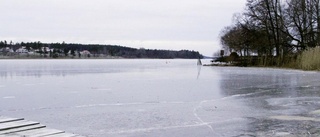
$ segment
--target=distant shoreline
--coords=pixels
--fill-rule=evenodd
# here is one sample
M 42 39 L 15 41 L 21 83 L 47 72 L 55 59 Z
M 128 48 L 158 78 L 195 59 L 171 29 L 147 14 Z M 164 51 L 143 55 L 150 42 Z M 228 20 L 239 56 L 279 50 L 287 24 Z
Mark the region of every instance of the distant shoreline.
M 26 58 L 30 59 L 37 58 L 71 58 L 69 59 L 76 58 L 108 58 L 106 59 L 113 58 L 153 58 L 166 59 L 177 58 L 194 59 L 202 58 L 204 57 L 197 51 L 181 49 L 183 50 L 166 50 L 156 49 L 134 48 L 116 45 L 110 45 L 88 44 L 64 43 L 41 43 L 40 41 L 36 42 L 26 42 L 16 43 L 4 41 L 0 41 L 0 58 Z
M 102 59 L 164 59 L 162 60 L 169 59 L 180 59 L 191 60 L 195 60 L 197 59 L 181 58 L 129 58 L 113 56 L 103 57 L 97 57 L 83 58 L 73 57 L 75 58 L 69 57 L 52 58 L 48 57 L 4 57 L 0 56 L 0 60 L 85 60 Z
M 0 60 L 4 60 L 6 59 L 10 60 L 21 59 L 31 59 L 29 60 L 36 59 L 45 59 L 56 60 L 71 59 L 126 59 L 122 57 L 111 56 L 101 57 L 99 57 L 82 58 L 76 57 L 61 57 L 57 58 L 45 57 L 37 57 L 31 56 L 33 57 L 28 57 L 24 56 L 26 57 L 12 56 L 0 56 Z

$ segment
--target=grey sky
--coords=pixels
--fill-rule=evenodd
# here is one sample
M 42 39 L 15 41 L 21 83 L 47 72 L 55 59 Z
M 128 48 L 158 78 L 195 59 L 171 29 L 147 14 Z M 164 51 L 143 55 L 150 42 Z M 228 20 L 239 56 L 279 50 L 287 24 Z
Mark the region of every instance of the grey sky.
M 139 48 L 141 47 L 155 49 L 172 49 L 177 50 L 184 49 L 200 51 L 202 54 L 210 56 L 219 48 L 219 41 L 218 36 L 222 28 L 231 24 L 233 14 L 237 12 L 242 12 L 245 4 L 245 0 L 0 0 L 0 40 L 13 40 L 14 42 L 29 41 L 55 42 L 80 43 L 105 44 L 113 44 Z

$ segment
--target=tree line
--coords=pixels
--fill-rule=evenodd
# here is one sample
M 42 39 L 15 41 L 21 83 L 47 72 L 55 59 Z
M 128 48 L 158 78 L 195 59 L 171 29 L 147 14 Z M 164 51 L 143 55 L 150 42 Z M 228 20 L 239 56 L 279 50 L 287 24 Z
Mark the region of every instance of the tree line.
M 35 42 L 29 42 L 13 43 L 12 41 L 8 42 L 6 41 L 0 41 L 0 49 L 9 48 L 15 51 L 20 48 L 23 47 L 29 51 L 35 51 L 44 57 L 52 57 L 57 58 L 62 57 L 77 56 L 81 57 L 80 51 L 86 50 L 90 52 L 90 57 L 106 56 L 110 56 L 128 58 L 154 58 L 165 59 L 178 58 L 189 59 L 204 58 L 198 51 L 182 50 L 178 51 L 168 50 L 146 49 L 142 48 L 139 49 L 116 45 L 109 45 L 91 44 L 87 44 L 65 43 L 66 42 L 58 43 L 43 43 L 39 41 Z M 46 46 L 48 48 L 42 48 Z M 49 48 L 51 50 L 45 50 Z
M 302 52 L 318 46 L 320 42 L 320 7 L 319 0 L 247 0 L 246 4 L 245 11 L 234 16 L 234 24 L 223 29 L 221 33 L 221 43 L 224 47 L 226 49 L 231 52 L 235 52 L 244 57 L 254 56 L 258 57 L 260 65 L 275 65 L 280 66 L 286 64 L 296 58 Z

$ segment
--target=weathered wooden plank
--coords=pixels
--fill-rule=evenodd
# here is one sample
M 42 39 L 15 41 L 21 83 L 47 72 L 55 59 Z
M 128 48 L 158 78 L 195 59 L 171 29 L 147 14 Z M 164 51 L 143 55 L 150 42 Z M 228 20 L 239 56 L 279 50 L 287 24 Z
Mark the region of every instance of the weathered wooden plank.
M 12 129 L 14 128 L 18 128 L 22 127 L 36 125 L 40 123 L 36 122 L 28 121 L 24 120 L 20 120 L 22 121 L 16 121 L 5 123 L 1 123 L 0 126 L 0 131 Z
M 9 122 L 18 121 L 25 120 L 22 118 L 12 118 L 4 117 L 0 116 L 0 123 L 4 123 Z
M 79 135 L 69 133 L 65 133 L 65 131 L 58 130 L 54 129 L 49 129 L 44 125 L 39 124 L 41 123 L 31 121 L 27 121 L 22 118 L 12 118 L 1 116 L 0 117 L 0 137 L 84 137 Z
M 32 137 L 42 137 L 52 135 L 64 133 L 64 131 L 54 129 L 42 128 L 40 129 L 38 129 L 25 131 L 13 133 L 12 135 L 16 135 Z
M 27 126 L 23 127 L 10 129 L 6 130 L 0 131 L 0 135 L 5 134 L 13 133 L 18 132 L 27 131 L 28 130 L 32 130 L 37 129 L 44 128 L 47 126 L 40 124 L 38 124 L 36 125 Z

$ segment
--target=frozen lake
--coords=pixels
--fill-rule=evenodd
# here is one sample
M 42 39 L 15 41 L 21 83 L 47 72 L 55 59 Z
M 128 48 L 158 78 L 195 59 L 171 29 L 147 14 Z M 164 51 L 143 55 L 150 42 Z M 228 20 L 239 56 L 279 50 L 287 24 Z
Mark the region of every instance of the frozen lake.
M 30 120 L 37 121 L 50 127 L 91 137 L 169 137 L 190 137 L 235 136 L 239 137 L 254 136 L 287 136 L 294 135 L 299 136 L 320 135 L 320 110 L 320 73 L 291 70 L 256 68 L 216 67 L 196 67 L 197 60 L 131 60 L 119 59 L 117 60 L 0 60 L 0 115 L 11 117 L 22 117 Z

